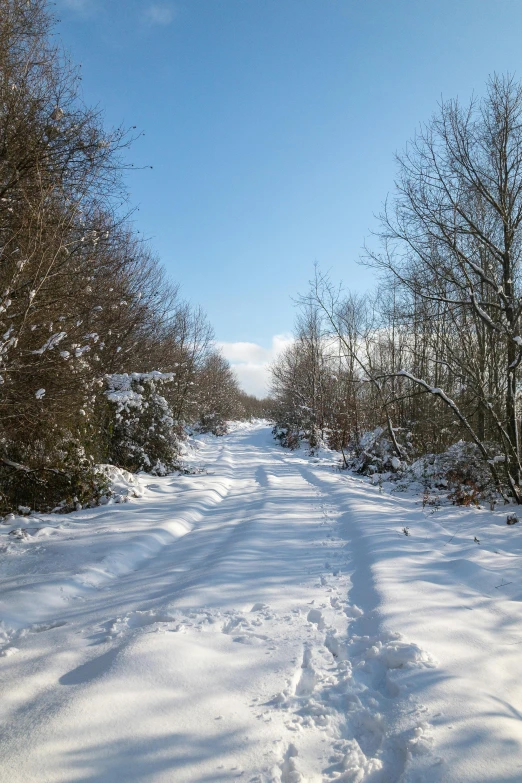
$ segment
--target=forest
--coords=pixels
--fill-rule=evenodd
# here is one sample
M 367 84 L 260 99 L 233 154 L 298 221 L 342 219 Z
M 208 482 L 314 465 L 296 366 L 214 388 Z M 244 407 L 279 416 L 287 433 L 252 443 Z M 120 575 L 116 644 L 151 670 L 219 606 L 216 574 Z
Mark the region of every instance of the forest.
M 163 474 L 178 466 L 179 445 L 188 427 L 223 434 L 227 420 L 250 416 L 263 410 L 259 401 L 241 391 L 230 366 L 216 348 L 211 325 L 202 309 L 183 300 L 179 286 L 168 278 L 149 244 L 138 235 L 125 189 L 125 175 L 129 173 L 129 148 L 139 132 L 134 128 L 106 128 L 101 110 L 83 104 L 80 71 L 70 60 L 53 34 L 54 21 L 46 0 L 0 0 L 0 510 L 74 508 L 96 501 L 107 489 L 104 474 L 95 466 L 108 462 L 127 469 Z
M 439 476 L 452 484 L 456 503 L 467 505 L 486 497 L 522 503 L 520 425 L 522 340 L 520 322 L 522 310 L 521 271 L 522 235 L 522 83 L 508 75 L 491 77 L 484 96 L 463 104 L 456 100 L 445 101 L 397 157 L 396 186 L 380 214 L 380 231 L 367 248 L 361 262 L 372 267 L 379 281 L 374 291 L 363 295 L 344 290 L 318 268 L 308 291 L 300 297 L 294 342 L 273 367 L 273 391 L 278 404 L 278 436 L 285 445 L 296 446 L 304 437 L 313 447 L 323 442 L 338 450 L 355 450 L 358 468 L 376 475 L 401 472 L 413 461 L 423 458 L 428 471 L 440 454 L 447 454 Z
M 0 21 L 0 334 L 0 508 L 72 509 L 98 500 L 107 490 L 101 463 L 162 474 L 179 467 L 180 445 L 189 429 L 224 434 L 228 420 L 267 415 L 276 419 L 276 435 L 291 448 L 306 440 L 312 449 L 320 442 L 342 452 L 342 462 L 375 474 L 400 473 L 421 457 L 431 462 L 454 447 L 443 478 L 454 485 L 456 502 L 469 503 L 483 497 L 521 502 L 520 369 L 522 358 L 520 268 L 522 225 L 522 86 L 512 75 L 492 76 L 483 95 L 464 104 L 456 100 L 443 101 L 397 158 L 397 182 L 380 215 L 380 232 L 371 239 L 362 261 L 373 268 L 379 283 L 367 294 L 346 291 L 317 266 L 309 290 L 300 296 L 294 341 L 272 366 L 272 400 L 261 401 L 241 391 L 232 368 L 216 347 L 212 327 L 201 308 L 184 300 L 179 285 L 168 278 L 152 247 L 137 232 L 126 191 L 130 149 L 140 131 L 133 127 L 106 128 L 102 112 L 82 102 L 80 74 L 53 35 L 54 21 L 46 1 L 3 0 Z

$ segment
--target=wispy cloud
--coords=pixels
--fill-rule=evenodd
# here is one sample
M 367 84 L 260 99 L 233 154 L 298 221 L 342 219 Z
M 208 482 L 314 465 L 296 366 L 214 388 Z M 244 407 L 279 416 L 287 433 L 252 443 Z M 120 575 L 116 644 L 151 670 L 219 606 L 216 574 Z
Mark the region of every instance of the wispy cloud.
M 57 0 L 57 5 L 62 8 L 75 12 L 83 16 L 90 14 L 95 10 L 96 3 L 95 0 Z
M 150 24 L 161 26 L 167 26 L 176 18 L 176 9 L 172 4 L 154 3 L 147 8 L 145 12 L 145 17 Z
M 272 339 L 272 344 L 271 348 L 265 348 L 255 343 L 245 342 L 219 342 L 218 346 L 223 354 L 227 358 L 235 372 L 243 389 L 249 393 L 262 398 L 268 394 L 270 383 L 270 377 L 269 368 L 271 363 L 294 339 L 289 335 L 275 335 Z

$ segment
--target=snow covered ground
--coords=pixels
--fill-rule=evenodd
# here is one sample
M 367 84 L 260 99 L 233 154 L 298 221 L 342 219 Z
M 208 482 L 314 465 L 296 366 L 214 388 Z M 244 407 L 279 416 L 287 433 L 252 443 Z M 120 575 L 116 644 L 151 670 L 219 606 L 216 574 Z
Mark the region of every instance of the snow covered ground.
M 252 783 L 417 783 L 520 783 L 522 779 L 522 680 L 519 669 L 522 651 L 522 525 L 506 526 L 506 511 L 422 507 L 418 496 L 381 491 L 366 480 L 332 470 L 332 458 L 310 458 L 281 449 L 271 438 L 269 426 L 240 424 L 228 437 L 202 439 L 196 460 L 205 470 L 197 475 L 160 478 L 140 477 L 129 483 L 130 501 L 70 514 L 18 518 L 0 528 L 1 698 L 0 780 L 11 783 L 134 782 L 196 783 L 240 780 Z

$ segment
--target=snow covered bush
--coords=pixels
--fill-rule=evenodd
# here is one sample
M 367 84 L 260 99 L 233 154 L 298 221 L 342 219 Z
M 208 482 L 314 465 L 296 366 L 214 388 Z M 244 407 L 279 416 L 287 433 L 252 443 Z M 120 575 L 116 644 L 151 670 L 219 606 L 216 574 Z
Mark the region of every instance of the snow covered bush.
M 105 394 L 109 407 L 109 420 L 106 428 L 108 435 L 107 449 L 109 462 L 132 471 L 141 470 L 158 475 L 164 475 L 176 468 L 179 449 L 180 428 L 174 418 L 167 399 L 158 392 L 161 386 L 174 382 L 175 374 L 155 371 L 147 373 L 130 373 L 107 375 L 106 380 L 107 387 Z
M 496 489 L 489 469 L 476 445 L 461 440 L 448 448 L 445 452 L 438 454 L 428 454 L 416 460 L 411 466 L 410 470 L 412 475 L 427 488 L 435 488 L 449 491 L 448 498 L 456 505 L 475 505 L 482 499 L 496 496 Z
M 279 423 L 273 426 L 272 433 L 275 439 L 279 442 L 281 446 L 289 448 L 293 450 L 299 447 L 303 436 L 299 429 L 283 425 Z
M 398 458 L 390 438 L 385 430 L 380 426 L 371 431 L 364 433 L 354 446 L 354 456 L 351 462 L 351 467 L 358 472 L 370 475 L 383 472 L 402 473 L 408 465 L 407 454 L 411 454 L 411 443 L 403 447 L 403 459 Z

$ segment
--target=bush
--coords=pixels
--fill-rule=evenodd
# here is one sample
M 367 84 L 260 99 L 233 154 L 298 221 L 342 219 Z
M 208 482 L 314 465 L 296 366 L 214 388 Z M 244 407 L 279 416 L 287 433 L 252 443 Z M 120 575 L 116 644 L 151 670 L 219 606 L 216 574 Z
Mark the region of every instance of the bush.
M 397 456 L 390 438 L 386 434 L 382 427 L 377 428 L 362 435 L 355 447 L 355 456 L 352 462 L 352 467 L 357 472 L 368 475 L 385 472 L 398 473 L 402 472 L 407 466 L 407 461 L 403 458 L 401 461 Z
M 279 442 L 281 446 L 289 448 L 292 450 L 299 448 L 301 441 L 305 436 L 299 430 L 283 425 L 277 424 L 272 428 L 272 433 L 275 439 Z
M 441 454 L 429 454 L 419 459 L 411 465 L 411 470 L 415 477 L 427 486 L 450 490 L 448 497 L 455 505 L 477 505 L 480 499 L 491 497 L 496 494 L 489 469 L 476 445 L 461 440 Z
M 133 471 L 141 470 L 157 475 L 165 475 L 177 467 L 181 430 L 176 425 L 168 402 L 158 391 L 158 387 L 174 380 L 174 373 L 149 372 L 147 373 L 115 374 L 107 376 L 106 380 L 108 388 L 105 393 L 109 406 L 109 419 L 106 429 L 108 436 L 108 461 L 120 467 Z
M 72 438 L 62 438 L 56 447 L 51 448 L 48 443 L 36 440 L 29 449 L 14 446 L 10 449 L 3 448 L 10 455 L 0 458 L 0 485 L 2 489 L 0 497 L 0 514 L 23 509 L 49 512 L 53 510 L 71 511 L 88 504 L 96 505 L 101 497 L 108 492 L 107 478 L 86 455 L 82 446 Z

